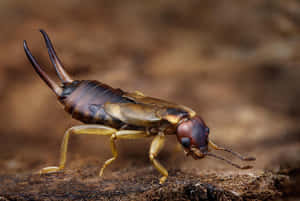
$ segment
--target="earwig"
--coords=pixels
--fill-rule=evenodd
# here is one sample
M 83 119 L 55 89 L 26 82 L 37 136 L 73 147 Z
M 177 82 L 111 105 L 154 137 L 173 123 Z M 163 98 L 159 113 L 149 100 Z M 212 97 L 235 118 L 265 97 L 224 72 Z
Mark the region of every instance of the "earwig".
M 40 173 L 49 173 L 59 171 L 65 168 L 68 144 L 71 134 L 76 134 L 105 135 L 110 136 L 110 140 L 113 157 L 105 161 L 100 171 L 99 175 L 101 176 L 106 166 L 110 164 L 117 158 L 118 154 L 115 142 L 118 139 L 136 139 L 140 138 L 153 137 L 149 152 L 149 158 L 153 165 L 163 176 L 160 180 L 162 184 L 167 178 L 168 172 L 160 163 L 156 158 L 164 144 L 166 135 L 175 135 L 182 146 L 186 155 L 190 155 L 195 159 L 199 159 L 207 156 L 216 158 L 222 160 L 235 167 L 241 169 L 249 169 L 253 166 L 240 166 L 220 156 L 211 153 L 209 147 L 218 150 L 228 152 L 233 155 L 244 161 L 254 161 L 255 157 L 246 157 L 229 149 L 217 146 L 209 138 L 209 129 L 201 118 L 190 108 L 163 100 L 146 96 L 140 92 L 126 92 L 120 89 L 115 89 L 103 83 L 93 80 L 73 80 L 65 70 L 53 47 L 50 39 L 44 30 L 40 30 L 44 38 L 48 51 L 51 62 L 55 69 L 61 83 L 60 85 L 56 84 L 44 71 L 31 53 L 27 45 L 26 41 L 24 41 L 24 49 L 27 57 L 37 73 L 41 78 L 56 95 L 58 99 L 62 104 L 67 112 L 74 118 L 86 124 L 69 128 L 65 133 L 61 147 L 60 166 L 47 167 L 42 169 Z

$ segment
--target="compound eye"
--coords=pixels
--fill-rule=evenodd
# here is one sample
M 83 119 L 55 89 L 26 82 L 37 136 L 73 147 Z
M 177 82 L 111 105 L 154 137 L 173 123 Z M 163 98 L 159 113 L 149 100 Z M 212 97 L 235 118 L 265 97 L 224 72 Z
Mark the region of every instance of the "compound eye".
M 181 143 L 185 148 L 189 148 L 191 143 L 189 138 L 188 137 L 185 137 L 181 138 Z
M 210 130 L 207 126 L 205 129 L 205 131 L 208 135 L 210 131 Z

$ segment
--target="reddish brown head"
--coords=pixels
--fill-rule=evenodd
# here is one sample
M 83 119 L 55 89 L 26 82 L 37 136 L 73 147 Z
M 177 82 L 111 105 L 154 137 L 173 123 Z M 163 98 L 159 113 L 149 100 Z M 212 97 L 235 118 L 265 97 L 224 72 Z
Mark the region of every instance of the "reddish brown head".
M 208 156 L 213 157 L 226 162 L 235 167 L 241 169 L 248 169 L 253 167 L 248 165 L 242 166 L 236 164 L 227 159 L 209 152 L 208 147 L 209 146 L 217 150 L 220 150 L 228 152 L 236 156 L 242 160 L 247 161 L 252 161 L 256 159 L 253 157 L 245 157 L 238 153 L 226 148 L 220 147 L 214 144 L 208 137 L 209 133 L 209 129 L 204 122 L 198 115 L 192 118 L 182 121 L 177 127 L 177 133 L 176 133 L 178 141 L 180 142 L 183 147 L 186 154 L 191 155 L 195 159 L 199 159 Z
M 189 154 L 193 156 L 196 159 L 203 158 L 208 151 L 208 141 L 209 129 L 204 122 L 199 116 L 196 116 L 192 118 L 184 121 L 179 124 L 177 128 L 177 138 L 178 140 L 184 148 L 184 149 L 188 156 Z

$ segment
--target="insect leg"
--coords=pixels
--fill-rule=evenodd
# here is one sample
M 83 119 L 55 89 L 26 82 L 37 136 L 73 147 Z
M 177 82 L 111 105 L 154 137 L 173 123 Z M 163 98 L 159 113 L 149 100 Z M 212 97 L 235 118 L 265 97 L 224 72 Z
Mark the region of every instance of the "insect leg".
M 110 140 L 111 149 L 113 156 L 113 157 L 107 160 L 106 160 L 101 169 L 99 173 L 99 176 L 102 176 L 103 174 L 104 169 L 110 164 L 117 158 L 118 154 L 116 147 L 115 141 L 116 139 L 116 134 L 112 134 Z
M 155 159 L 155 158 L 163 147 L 165 139 L 165 137 L 166 136 L 158 134 L 160 135 L 155 136 L 151 144 L 149 153 L 149 157 L 151 161 L 155 167 L 155 168 L 164 176 L 160 178 L 160 184 L 164 183 L 168 176 L 168 173 L 166 169 L 160 164 L 158 160 Z
M 123 130 L 119 131 L 115 132 L 117 133 L 112 134 L 110 140 L 111 144 L 111 148 L 113 156 L 113 157 L 105 161 L 105 162 L 102 167 L 100 171 L 99 176 L 102 176 L 103 174 L 104 169 L 110 164 L 117 158 L 118 154 L 116 147 L 115 140 L 118 139 L 135 139 L 148 137 L 148 136 L 144 131 L 128 130 Z
M 75 126 L 68 129 L 65 133 L 61 147 L 60 158 L 60 163 L 59 167 L 55 166 L 47 167 L 43 168 L 40 172 L 41 174 L 44 173 L 49 173 L 58 171 L 64 169 L 67 157 L 67 151 L 69 139 L 71 134 L 77 134 L 75 135 L 82 134 L 101 135 L 112 135 L 117 132 L 117 130 L 113 128 L 101 125 L 78 125 L 80 126 Z

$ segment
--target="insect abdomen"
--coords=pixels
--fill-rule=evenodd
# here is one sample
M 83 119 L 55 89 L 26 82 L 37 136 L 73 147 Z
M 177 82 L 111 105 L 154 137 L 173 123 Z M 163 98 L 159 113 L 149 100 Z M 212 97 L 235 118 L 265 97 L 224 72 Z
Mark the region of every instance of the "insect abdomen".
M 101 83 L 96 81 L 83 80 L 85 81 L 73 81 L 76 83 L 64 87 L 64 91 L 66 95 L 61 101 L 65 106 L 65 110 L 70 113 L 72 117 L 85 123 L 99 123 L 116 127 L 122 126 L 122 122 L 117 119 L 112 118 L 111 116 L 107 114 L 103 108 L 104 104 L 108 102 L 113 103 L 125 103 L 131 101 L 121 96 L 125 93 L 119 89 L 114 89 L 107 85 Z

